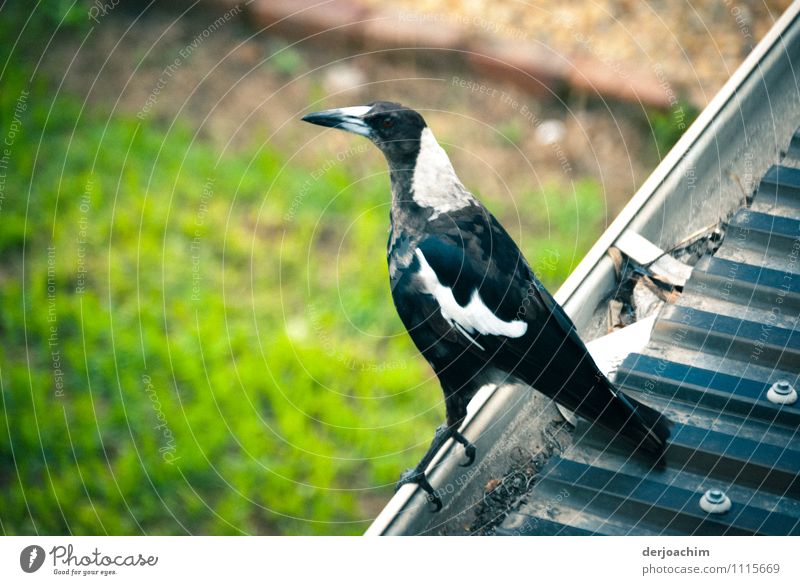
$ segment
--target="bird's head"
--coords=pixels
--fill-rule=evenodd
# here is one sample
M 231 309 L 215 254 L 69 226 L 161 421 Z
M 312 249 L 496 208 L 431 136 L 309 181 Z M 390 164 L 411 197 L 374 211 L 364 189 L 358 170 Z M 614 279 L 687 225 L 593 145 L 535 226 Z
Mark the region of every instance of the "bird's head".
M 326 110 L 309 114 L 303 117 L 303 121 L 323 126 L 336 128 L 367 137 L 380 148 L 390 163 L 401 163 L 416 156 L 420 148 L 420 139 L 426 124 L 422 116 L 417 112 L 398 103 L 377 101 L 366 105 L 348 107 Z

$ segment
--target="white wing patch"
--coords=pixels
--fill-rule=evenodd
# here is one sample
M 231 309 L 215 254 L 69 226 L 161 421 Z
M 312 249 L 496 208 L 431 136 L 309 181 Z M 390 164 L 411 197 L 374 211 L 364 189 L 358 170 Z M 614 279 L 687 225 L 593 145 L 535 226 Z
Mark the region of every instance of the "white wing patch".
M 440 306 L 442 316 L 452 325 L 468 338 L 470 342 L 483 349 L 481 345 L 468 334 L 478 333 L 484 335 L 500 335 L 513 338 L 521 337 L 527 332 L 528 323 L 519 320 L 504 321 L 499 318 L 484 304 L 477 290 L 473 291 L 467 306 L 461 306 L 455 299 L 451 288 L 442 285 L 437 276 L 420 249 L 416 249 L 415 253 L 420 263 L 421 267 L 417 275 L 422 283 L 423 291 L 434 296 Z

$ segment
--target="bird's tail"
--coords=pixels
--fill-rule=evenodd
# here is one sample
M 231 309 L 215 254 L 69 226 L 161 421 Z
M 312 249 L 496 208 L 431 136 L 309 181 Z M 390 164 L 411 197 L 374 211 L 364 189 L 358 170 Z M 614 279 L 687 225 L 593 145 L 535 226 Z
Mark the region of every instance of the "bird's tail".
M 609 431 L 616 437 L 627 441 L 638 450 L 658 459 L 666 448 L 671 426 L 670 420 L 654 409 L 642 404 L 618 390 L 612 382 L 598 370 L 591 359 L 582 359 L 580 367 L 575 367 L 569 375 L 564 376 L 564 370 L 548 369 L 540 383 L 533 383 L 534 387 L 543 388 L 545 393 L 567 408 L 589 421 L 595 423 Z M 590 378 L 595 383 L 587 390 L 580 382 Z M 555 392 L 549 393 L 545 391 L 557 385 L 561 387 Z M 562 382 L 566 376 L 568 382 Z M 561 363 L 567 363 L 566 359 Z
M 663 415 L 657 411 L 629 397 L 621 392 L 617 391 L 617 397 L 624 405 L 629 414 L 627 418 L 620 427 L 620 434 L 633 443 L 636 448 L 656 457 L 662 455 L 666 447 L 671 431 L 671 422 Z

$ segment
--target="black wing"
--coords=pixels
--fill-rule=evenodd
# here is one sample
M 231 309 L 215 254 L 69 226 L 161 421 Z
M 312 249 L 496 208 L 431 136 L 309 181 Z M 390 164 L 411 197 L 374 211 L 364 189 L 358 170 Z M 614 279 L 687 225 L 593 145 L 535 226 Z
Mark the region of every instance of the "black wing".
M 600 371 L 589 354 L 572 321 L 539 281 L 513 240 L 491 214 L 483 208 L 469 207 L 439 218 L 430 224 L 428 234 L 417 245 L 443 287 L 449 288 L 460 307 L 467 307 L 476 291 L 482 303 L 500 320 L 507 323 L 522 322 L 528 324 L 525 333 L 520 336 L 489 334 L 459 324 L 458 319 L 445 319 L 442 309 L 431 294 L 421 294 L 412 276 L 422 268 L 416 258 L 409 268 L 409 279 L 394 292 L 400 316 L 412 314 L 413 327 L 418 327 L 417 335 L 408 327 L 414 340 L 439 373 L 442 358 L 460 362 L 462 368 L 465 354 L 474 362 L 489 365 L 514 375 L 583 417 L 597 422 L 615 432 L 621 432 L 648 450 L 659 452 L 670 432 L 657 413 L 619 393 Z M 431 357 L 437 348 L 443 354 Z

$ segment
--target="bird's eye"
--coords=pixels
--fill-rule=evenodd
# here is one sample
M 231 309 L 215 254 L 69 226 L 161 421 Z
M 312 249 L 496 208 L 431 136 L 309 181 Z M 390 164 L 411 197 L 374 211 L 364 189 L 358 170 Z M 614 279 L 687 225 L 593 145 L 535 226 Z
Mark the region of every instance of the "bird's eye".
M 382 124 L 383 128 L 387 129 L 393 127 L 394 123 L 394 122 L 391 118 L 387 118 L 383 120 Z

